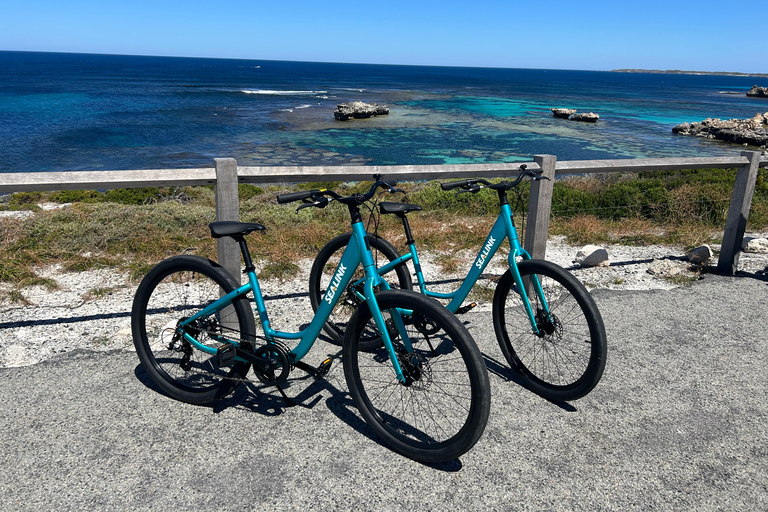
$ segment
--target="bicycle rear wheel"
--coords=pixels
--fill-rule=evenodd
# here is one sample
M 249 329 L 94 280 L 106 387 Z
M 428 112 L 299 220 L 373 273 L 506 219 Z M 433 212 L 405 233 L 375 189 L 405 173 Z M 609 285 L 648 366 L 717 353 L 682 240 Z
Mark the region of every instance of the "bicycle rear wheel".
M 486 425 L 490 409 L 490 392 L 488 375 L 481 355 L 469 332 L 453 315 L 436 301 L 411 290 L 388 290 L 375 295 L 385 320 L 390 324 L 396 307 L 411 310 L 413 315 L 403 318 L 414 351 L 408 352 L 401 336 L 392 336 L 397 357 L 406 379 L 404 384 L 398 380 L 386 349 L 382 346 L 372 350 L 362 349 L 360 341 L 365 330 L 378 332 L 367 304 L 363 303 L 353 315 L 347 330 L 343 351 L 343 359 L 346 381 L 356 405 L 369 425 L 391 449 L 415 460 L 426 462 L 439 462 L 454 459 L 469 450 L 479 439 Z
M 510 270 L 504 274 L 497 285 L 493 301 L 493 322 L 498 342 L 504 355 L 511 367 L 524 381 L 525 386 L 545 398 L 552 400 L 573 400 L 588 394 L 600 381 L 606 362 L 607 344 L 605 330 L 599 310 L 585 287 L 572 275 L 553 263 L 541 260 L 528 260 L 517 265 L 524 282 L 529 282 L 533 275 L 539 280 L 551 316 L 547 317 L 542 303 L 532 288 L 527 294 L 541 334 L 535 334 Z
M 236 361 L 230 366 L 219 366 L 215 350 L 228 342 L 254 345 L 255 323 L 247 298 L 241 297 L 219 313 L 202 318 L 185 329 L 213 352 L 208 353 L 196 348 L 179 333 L 178 322 L 188 318 L 225 294 L 236 289 L 236 284 L 231 276 L 214 262 L 198 256 L 176 256 L 160 262 L 145 276 L 137 290 L 132 307 L 132 327 L 134 342 L 140 361 L 154 382 L 166 393 L 176 399 L 195 404 L 208 403 L 224 397 L 233 391 L 249 371 L 250 364 Z
M 313 310 L 316 311 L 331 281 L 334 272 L 352 236 L 350 232 L 336 237 L 323 247 L 318 254 L 311 269 L 309 283 L 309 295 Z M 344 334 L 350 318 L 358 306 L 363 302 L 350 284 L 341 297 L 328 320 L 324 325 L 324 330 L 331 339 L 332 343 L 340 345 L 344 342 Z M 372 253 L 377 266 L 381 266 L 400 257 L 397 249 L 384 239 L 369 233 L 368 238 Z M 385 276 L 392 288 L 411 289 L 412 283 L 407 265 L 403 263 L 395 268 L 393 277 Z M 365 345 L 370 348 L 381 345 L 381 340 L 378 336 L 364 341 Z M 358 267 L 350 283 L 354 283 L 365 276 L 362 267 Z

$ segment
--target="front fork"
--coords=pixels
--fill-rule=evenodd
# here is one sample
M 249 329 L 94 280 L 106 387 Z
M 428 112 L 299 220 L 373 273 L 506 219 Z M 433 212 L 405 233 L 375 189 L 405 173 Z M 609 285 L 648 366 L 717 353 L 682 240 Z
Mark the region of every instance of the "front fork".
M 366 279 L 363 286 L 364 297 L 377 328 L 381 334 L 381 337 L 398 380 L 402 384 L 406 384 L 407 380 L 404 374 L 391 338 L 389 334 L 389 329 L 376 300 L 374 290 L 374 286 L 378 285 L 385 289 L 390 289 L 388 284 L 382 277 Z M 409 354 L 413 353 L 413 347 L 410 339 L 408 336 L 402 316 L 404 312 L 399 308 L 394 308 L 390 310 L 392 319 L 395 327 L 402 340 L 406 350 Z M 379 282 L 374 283 L 375 279 Z
M 551 314 L 539 280 L 536 275 L 532 275 L 528 276 L 529 282 L 527 286 L 524 282 L 517 265 L 517 257 L 520 256 L 527 261 L 531 257 L 525 252 L 519 252 L 513 249 L 509 256 L 509 268 L 519 295 L 526 311 L 533 333 L 541 338 L 545 334 L 541 329 L 535 312 L 534 312 L 529 299 L 529 292 L 533 291 L 539 300 L 543 312 L 548 323 L 551 323 Z

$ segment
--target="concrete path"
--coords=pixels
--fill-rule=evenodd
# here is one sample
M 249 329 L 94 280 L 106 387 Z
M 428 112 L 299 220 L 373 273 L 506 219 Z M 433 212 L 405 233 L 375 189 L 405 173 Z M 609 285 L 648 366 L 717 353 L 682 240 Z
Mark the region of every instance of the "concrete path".
M 428 467 L 401 457 L 381 446 L 358 415 L 346 391 L 340 362 L 325 381 L 317 382 L 297 371 L 288 392 L 302 403 L 288 410 L 275 391 L 248 384 L 214 407 L 190 406 L 158 394 L 132 352 L 75 352 L 29 367 L 0 369 L 0 510 L 585 510 L 767 510 L 768 501 L 768 283 L 760 276 L 730 278 L 707 276 L 695 285 L 667 291 L 595 293 L 609 335 L 609 360 L 602 382 L 584 399 L 556 405 L 523 389 L 505 368 L 488 313 L 470 313 L 464 317 L 487 359 L 493 392 L 492 413 L 486 432 L 474 449 L 455 462 Z M 322 342 L 309 355 L 313 364 L 337 349 Z

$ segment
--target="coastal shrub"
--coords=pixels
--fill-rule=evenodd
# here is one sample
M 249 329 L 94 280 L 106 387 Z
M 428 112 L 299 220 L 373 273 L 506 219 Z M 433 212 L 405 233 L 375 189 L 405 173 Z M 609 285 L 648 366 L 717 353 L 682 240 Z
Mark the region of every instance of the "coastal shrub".
M 263 189 L 257 186 L 250 184 L 238 184 L 238 193 L 240 201 L 245 201 L 254 197 L 260 195 L 264 193 Z
M 327 189 L 337 191 L 341 188 L 343 182 L 339 181 L 320 181 L 316 182 L 301 183 L 296 185 L 299 190 L 320 190 Z M 366 191 L 370 188 L 371 184 L 369 182 L 366 187 L 364 191 Z M 368 182 L 359 182 L 362 183 L 366 183 Z
M 564 183 L 556 182 L 553 187 L 552 208 L 552 214 L 565 217 L 570 217 L 594 210 L 597 206 L 597 195 L 593 192 L 572 187 L 569 183 Z
M 105 193 L 93 190 L 68 190 L 64 191 L 52 192 L 47 195 L 48 200 L 55 203 L 89 203 L 104 202 L 104 194 Z
M 42 194 L 41 192 L 21 192 L 17 193 L 14 193 L 10 195 L 6 203 L 10 207 L 26 205 L 35 205 L 41 200 Z

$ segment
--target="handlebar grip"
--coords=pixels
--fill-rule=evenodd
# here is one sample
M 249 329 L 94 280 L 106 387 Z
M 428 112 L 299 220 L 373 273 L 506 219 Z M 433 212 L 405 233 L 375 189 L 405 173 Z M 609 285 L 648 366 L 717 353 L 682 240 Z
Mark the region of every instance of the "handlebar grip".
M 283 194 L 277 194 L 277 201 L 279 204 L 283 204 L 305 199 L 311 198 L 315 192 L 319 192 L 315 190 L 309 191 L 302 191 Z
M 461 181 L 445 183 L 441 183 L 441 186 L 442 190 L 448 191 L 458 187 L 464 187 L 469 185 L 470 181 L 468 180 L 463 180 Z

